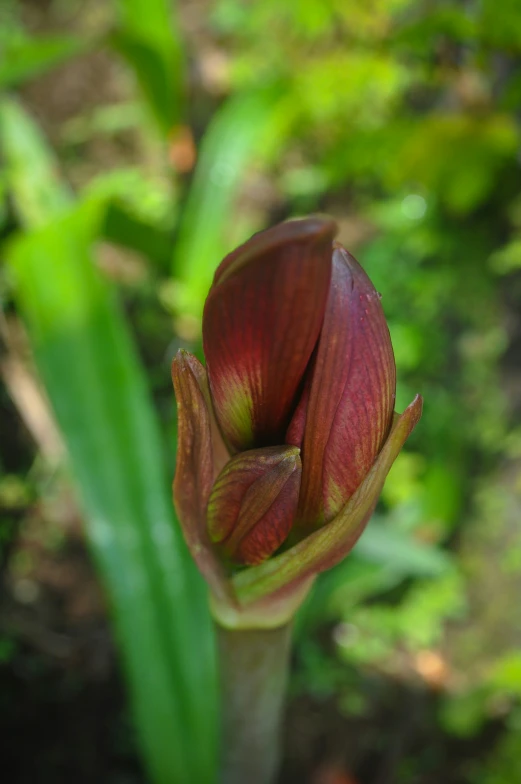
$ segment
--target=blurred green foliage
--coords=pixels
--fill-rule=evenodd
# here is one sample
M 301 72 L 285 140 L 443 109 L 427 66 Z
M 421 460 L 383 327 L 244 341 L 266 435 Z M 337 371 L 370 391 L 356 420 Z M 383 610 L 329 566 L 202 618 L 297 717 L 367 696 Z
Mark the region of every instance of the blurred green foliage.
M 20 310 L 25 318 L 36 361 L 64 437 L 88 522 L 87 533 L 114 607 L 114 619 L 144 745 L 154 780 L 168 782 L 176 769 L 191 781 L 211 780 L 215 758 L 215 688 L 209 622 L 203 585 L 175 527 L 158 429 L 140 367 L 117 303 L 92 263 L 91 245 L 98 232 L 103 201 L 91 198 L 76 206 L 54 175 L 51 158 L 30 121 L 15 103 L 5 99 L 0 111 L 0 125 L 16 213 L 25 230 L 7 245 L 5 255 Z M 192 656 L 194 647 L 202 653 L 197 663 Z
M 283 217 L 319 210 L 339 220 L 341 241 L 355 251 L 383 295 L 398 366 L 397 410 L 402 410 L 417 391 L 426 398 L 423 421 L 390 473 L 379 510 L 352 557 L 321 579 L 301 615 L 298 630 L 305 689 L 335 689 L 337 667 L 372 668 L 417 675 L 428 654 L 466 675 L 454 685 L 447 674 L 439 722 L 450 734 L 472 736 L 494 711 L 498 700 L 506 700 L 507 730 L 492 759 L 472 773 L 469 784 L 507 784 L 521 733 L 516 705 L 520 695 L 519 638 L 521 619 L 508 611 L 489 617 L 521 580 L 518 538 L 512 539 L 507 507 L 518 508 L 520 447 L 516 341 L 521 307 L 521 191 L 520 187 L 521 11 L 516 0 L 458 3 L 409 0 L 313 0 L 284 4 L 270 0 L 215 0 L 205 3 L 129 0 L 67 4 L 53 0 L 47 19 L 31 14 L 31 5 L 7 0 L 0 9 L 0 89 L 4 89 L 1 108 L 0 231 L 3 237 L 2 304 L 25 318 L 34 351 L 83 492 L 94 550 L 111 597 L 150 770 L 160 782 L 162 765 L 193 765 L 194 781 L 212 781 L 213 710 L 199 723 L 211 679 L 211 654 L 203 645 L 196 660 L 210 680 L 194 683 L 190 628 L 207 624 L 199 579 L 187 562 L 165 498 L 163 447 L 173 462 L 175 426 L 170 410 L 167 360 L 180 343 L 199 350 L 200 314 L 213 271 L 221 256 L 254 231 Z M 85 104 L 63 113 L 37 91 L 50 78 L 67 95 L 66 69 L 81 82 L 83 61 L 105 52 L 106 84 L 84 89 Z M 126 567 L 143 574 L 142 619 L 152 624 L 159 652 L 131 651 L 130 608 L 120 579 Z M 153 700 L 140 695 L 140 677 L 159 662 L 155 688 L 166 698 L 160 720 L 173 748 L 153 742 Z M 129 540 L 146 542 L 142 559 L 124 536 L 114 552 L 95 532 L 101 518 L 117 538 L 115 489 L 128 507 Z M 104 467 L 87 460 L 99 428 L 105 428 L 117 477 L 104 495 Z M 154 549 L 148 514 L 172 531 L 171 566 Z M 334 630 L 335 656 L 321 652 L 309 636 L 326 623 Z M 181 730 L 170 679 L 173 673 L 193 722 Z M 153 461 L 135 451 L 145 432 L 134 421 L 142 414 L 152 431 Z M 92 269 L 97 245 L 124 259 L 119 267 Z M 113 370 L 107 351 L 111 339 L 120 364 L 111 395 L 101 390 Z M 155 421 L 132 340 L 137 343 L 161 422 Z M 193 744 L 196 737 L 209 737 L 208 756 L 199 765 Z M 76 375 L 67 373 L 70 354 L 86 357 Z M 504 566 L 495 579 L 486 577 L 490 555 Z M 148 492 L 161 495 L 161 510 L 148 511 Z M 340 700 L 347 712 L 362 710 L 355 696 Z M 133 499 L 135 472 L 144 478 L 141 498 Z M 169 441 L 158 446 L 160 424 Z M 21 104 L 4 91 L 19 89 Z M 112 338 L 102 347 L 101 325 Z M 193 606 L 186 585 L 200 597 Z

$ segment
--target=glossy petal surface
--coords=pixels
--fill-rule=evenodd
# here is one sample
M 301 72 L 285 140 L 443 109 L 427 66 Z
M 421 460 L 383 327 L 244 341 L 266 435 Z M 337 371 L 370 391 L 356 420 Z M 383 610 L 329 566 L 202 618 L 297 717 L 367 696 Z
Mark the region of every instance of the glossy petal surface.
M 273 553 L 287 537 L 296 513 L 301 473 L 301 466 L 298 447 L 269 447 L 243 452 L 229 461 L 216 480 L 209 499 L 207 517 L 209 534 L 213 542 L 219 543 L 230 559 L 238 563 L 247 564 L 259 563 Z
M 178 445 L 176 471 L 173 486 L 174 502 L 186 542 L 196 563 L 216 595 L 222 599 L 233 603 L 234 599 L 222 566 L 214 553 L 206 528 L 206 507 L 216 472 L 212 434 L 212 415 L 205 369 L 196 358 L 186 352 L 179 351 L 172 364 L 172 374 L 178 409 Z M 214 450 L 222 461 L 222 447 Z
M 297 523 L 306 531 L 330 520 L 353 494 L 372 466 L 389 432 L 394 404 L 396 379 L 394 358 L 388 329 L 378 294 L 368 277 L 355 259 L 340 246 L 333 252 L 333 270 L 323 327 L 313 364 L 311 377 L 287 434 L 287 442 L 302 446 L 303 475 Z
M 235 452 L 282 443 L 307 366 L 318 339 L 323 320 L 330 282 L 332 242 L 337 227 L 333 221 L 317 218 L 311 218 L 281 224 L 257 235 L 227 257 L 217 270 L 213 286 L 206 302 L 203 320 L 203 340 L 211 391 L 217 418 L 226 441 Z

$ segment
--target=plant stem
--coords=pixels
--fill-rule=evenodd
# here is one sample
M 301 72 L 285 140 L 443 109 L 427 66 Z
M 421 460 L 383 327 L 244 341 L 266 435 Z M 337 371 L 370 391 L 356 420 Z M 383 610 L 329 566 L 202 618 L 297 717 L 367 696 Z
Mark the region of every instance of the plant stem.
M 223 748 L 220 784 L 272 784 L 277 773 L 280 759 L 282 709 L 286 690 L 291 638 L 291 623 L 274 629 L 230 630 L 217 625 L 222 695 Z

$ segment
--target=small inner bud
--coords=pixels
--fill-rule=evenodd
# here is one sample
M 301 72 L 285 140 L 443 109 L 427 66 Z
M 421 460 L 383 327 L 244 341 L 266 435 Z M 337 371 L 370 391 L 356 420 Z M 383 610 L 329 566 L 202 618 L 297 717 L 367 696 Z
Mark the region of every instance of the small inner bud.
M 288 535 L 294 520 L 297 508 L 301 474 L 300 450 L 292 445 L 257 449 L 241 453 L 230 460 L 217 477 L 210 496 L 207 512 L 208 531 L 213 542 L 218 545 L 233 562 L 244 564 L 254 564 L 265 560 L 281 545 Z

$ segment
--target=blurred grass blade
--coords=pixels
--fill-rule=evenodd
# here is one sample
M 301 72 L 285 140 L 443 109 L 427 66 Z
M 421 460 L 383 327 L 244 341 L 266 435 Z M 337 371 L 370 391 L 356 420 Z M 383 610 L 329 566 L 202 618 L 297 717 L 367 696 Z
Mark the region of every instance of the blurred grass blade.
M 43 144 L 37 129 L 22 109 L 14 100 L 4 99 L 0 105 L 0 149 L 2 150 L 6 184 L 10 188 L 20 222 L 23 226 L 32 227 L 42 226 L 54 217 L 63 213 L 72 203 L 72 194 L 59 178 L 57 164 L 51 151 Z
M 8 209 L 8 205 L 7 190 L 5 178 L 5 171 L 4 173 L 0 167 L 0 235 L 4 230 L 4 228 L 7 223 Z M 1 300 L 1 294 L 0 296 L 0 302 Z
M 26 81 L 50 70 L 86 48 L 85 43 L 74 37 L 70 36 L 51 36 L 36 38 L 21 38 L 13 37 L 9 40 L 3 42 L 0 58 L 0 88 L 11 88 L 19 85 Z
M 167 136 L 182 117 L 184 84 L 183 55 L 181 36 L 175 14 L 175 4 L 166 0 L 115 0 L 119 19 L 119 26 L 113 41 L 116 48 L 125 58 L 134 70 L 142 91 L 155 118 L 163 134 Z
M 107 205 L 107 210 L 103 221 L 102 232 L 105 239 L 121 246 L 140 253 L 160 269 L 164 270 L 169 266 L 172 240 L 169 232 L 162 229 L 133 215 L 116 201 L 112 199 Z
M 262 155 L 264 143 L 278 118 L 279 90 L 276 86 L 238 95 L 227 102 L 213 118 L 204 137 L 196 170 L 181 220 L 173 261 L 173 275 L 179 283 L 179 310 L 199 317 L 215 269 L 222 257 L 237 243 L 246 238 L 233 235 L 227 239 L 226 232 L 237 224 L 232 212 L 233 203 L 250 162 Z
M 157 424 L 154 420 L 144 380 L 119 311 L 95 273 L 80 211 L 54 222 L 38 232 L 20 238 L 9 254 L 15 276 L 18 302 L 25 317 L 37 362 L 68 447 L 88 522 L 87 532 L 111 599 L 117 631 L 131 684 L 137 716 L 154 778 L 157 782 L 211 781 L 209 761 L 204 754 L 208 747 L 208 677 L 204 636 L 209 633 L 203 607 L 204 596 L 197 575 L 192 571 L 173 522 Z M 193 628 L 196 617 L 201 623 L 200 631 Z
M 40 212 L 35 223 L 41 227 L 17 238 L 5 250 L 14 281 L 16 301 L 26 323 L 36 360 L 66 443 L 85 515 L 87 533 L 109 596 L 141 740 L 152 779 L 157 784 L 210 784 L 214 779 L 216 751 L 216 689 L 211 631 L 204 585 L 188 555 L 174 520 L 158 424 L 153 412 L 145 379 L 118 303 L 97 270 L 89 250 L 102 222 L 102 203 L 97 199 L 53 216 L 53 198 L 46 226 Z M 25 183 L 27 174 L 11 181 L 15 205 L 27 224 L 32 223 L 33 209 L 26 211 L 25 191 L 17 192 L 18 182 Z M 31 160 L 45 153 L 41 141 L 34 131 Z

